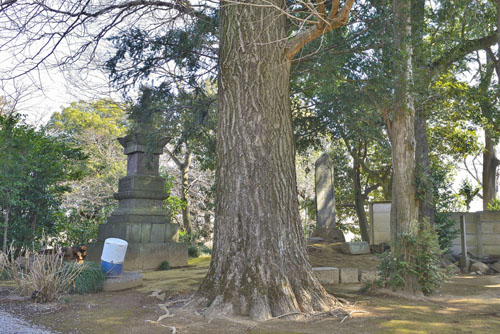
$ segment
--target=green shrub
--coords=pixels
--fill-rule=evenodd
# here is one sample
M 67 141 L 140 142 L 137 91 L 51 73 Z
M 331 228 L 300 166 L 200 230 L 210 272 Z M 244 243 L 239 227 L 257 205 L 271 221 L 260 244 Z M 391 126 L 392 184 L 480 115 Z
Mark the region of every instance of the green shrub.
M 72 283 L 69 290 L 69 293 L 74 294 L 85 294 L 94 293 L 102 290 L 103 283 L 105 279 L 105 274 L 103 273 L 100 265 L 94 262 L 87 261 L 83 264 L 78 264 L 75 262 L 67 262 L 65 265 L 65 270 L 72 271 L 74 267 L 83 265 L 84 267 L 79 274 Z
M 400 243 L 407 245 L 406 254 L 394 254 L 390 251 L 383 254 L 382 260 L 379 266 L 379 274 L 380 278 L 379 283 L 381 286 L 390 287 L 395 290 L 404 287 L 409 277 L 415 278 L 424 294 L 429 294 L 440 288 L 447 277 L 446 272 L 441 269 L 439 258 L 442 252 L 439 246 L 438 236 L 434 229 L 427 223 L 415 233 L 403 235 Z
M 169 270 L 170 268 L 169 262 L 168 261 L 165 261 L 161 262 L 158 269 L 161 270 Z
M 196 258 L 200 256 L 200 250 L 198 246 L 197 245 L 189 244 L 188 247 L 188 256 L 191 257 Z
M 489 202 L 487 207 L 489 211 L 500 211 L 500 199 L 498 198 L 494 198 Z
M 440 248 L 444 251 L 447 251 L 452 245 L 452 241 L 458 236 L 460 231 L 457 225 L 455 220 L 452 219 L 450 213 L 442 212 L 435 212 L 435 229 L 438 234 L 439 244 Z

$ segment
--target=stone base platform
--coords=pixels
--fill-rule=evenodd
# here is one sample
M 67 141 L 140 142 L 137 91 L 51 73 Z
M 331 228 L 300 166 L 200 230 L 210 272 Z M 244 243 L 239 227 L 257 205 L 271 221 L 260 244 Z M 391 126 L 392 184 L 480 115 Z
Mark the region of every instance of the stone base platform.
M 186 266 L 188 260 L 187 245 L 182 243 L 172 242 L 167 243 L 128 243 L 128 246 L 123 266 L 123 270 L 142 270 L 157 269 L 162 262 L 167 261 L 171 267 L 175 267 Z M 104 242 L 88 243 L 87 246 L 87 255 L 86 259 L 95 262 L 100 263 Z
M 360 270 L 357 268 L 347 268 L 325 267 L 314 267 L 313 270 L 321 284 L 352 284 L 363 283 L 373 281 L 378 278 L 377 271 L 373 270 Z
M 103 291 L 107 292 L 114 291 L 119 291 L 136 287 L 142 285 L 142 275 L 137 272 L 124 272 L 119 276 L 106 278 L 103 284 Z

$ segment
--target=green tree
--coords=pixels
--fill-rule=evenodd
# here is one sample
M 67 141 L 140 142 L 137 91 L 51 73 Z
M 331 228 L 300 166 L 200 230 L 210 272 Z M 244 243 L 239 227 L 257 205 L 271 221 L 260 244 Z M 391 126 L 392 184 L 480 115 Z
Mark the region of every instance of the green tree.
M 63 201 L 63 207 L 68 210 L 67 214 L 59 217 L 59 228 L 67 231 L 68 240 L 70 244 L 81 244 L 97 237 L 97 225 L 103 223 L 116 204 L 113 194 L 118 184 L 118 179 L 126 174 L 126 158 L 117 138 L 125 135 L 129 126 L 127 119 L 126 106 L 110 100 L 99 100 L 91 102 L 80 101 L 75 102 L 52 115 L 48 123 L 47 127 L 52 135 L 81 148 L 88 158 L 82 165 L 83 177 L 66 184 L 71 188 L 71 192 L 65 193 Z
M 82 179 L 71 183 L 72 192 L 65 197 L 64 205 L 68 208 L 74 208 L 91 217 L 98 213 L 104 208 L 115 205 L 113 198 L 113 191 L 118 183 L 118 179 L 126 174 L 126 160 L 121 146 L 116 139 L 125 135 L 128 127 L 125 106 L 109 100 L 98 100 L 94 102 L 76 101 L 68 107 L 64 108 L 59 112 L 55 112 L 51 117 L 47 126 L 48 130 L 55 136 L 80 147 L 89 158 L 83 167 L 86 176 Z
M 80 150 L 71 145 L 47 135 L 44 129 L 38 130 L 22 123 L 18 116 L 0 117 L 0 144 L 2 155 L 2 160 L 0 181 L 3 234 L 3 241 L 2 248 L 5 253 L 9 240 L 14 242 L 14 246 L 19 247 L 39 241 L 44 233 L 48 236 L 56 236 L 55 219 L 60 211 L 61 196 L 70 189 L 64 183 L 77 178 L 81 176 L 80 164 L 84 157 Z

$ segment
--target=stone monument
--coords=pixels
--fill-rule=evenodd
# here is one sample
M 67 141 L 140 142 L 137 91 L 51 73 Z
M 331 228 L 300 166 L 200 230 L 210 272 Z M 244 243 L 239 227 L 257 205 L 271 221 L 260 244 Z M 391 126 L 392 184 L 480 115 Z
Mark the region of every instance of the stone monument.
M 334 186 L 334 168 L 332 159 L 330 158 L 328 154 L 324 153 L 315 163 L 315 182 L 317 227 L 312 236 L 319 237 L 328 242 L 346 242 L 343 233 L 335 226 L 336 220 L 335 195 Z
M 148 146 L 145 127 L 130 135 L 118 139 L 124 150 L 124 154 L 128 156 L 127 167 L 127 175 L 119 180 L 118 192 L 114 194 L 114 198 L 118 200 L 119 205 L 108 219 L 106 223 L 99 226 L 97 243 L 89 243 L 87 250 L 87 259 L 99 262 L 105 238 L 113 237 L 128 241 L 128 247 L 124 263 L 124 270 L 156 269 L 163 261 L 167 261 L 171 267 L 187 265 L 187 245 L 177 242 L 177 235 L 178 225 L 170 223 L 168 214 L 163 208 L 163 200 L 167 198 L 164 179 L 158 175 L 159 157 L 163 152 L 163 148 L 169 140 L 165 138 L 159 140 L 155 147 L 149 147 L 150 154 L 147 154 Z

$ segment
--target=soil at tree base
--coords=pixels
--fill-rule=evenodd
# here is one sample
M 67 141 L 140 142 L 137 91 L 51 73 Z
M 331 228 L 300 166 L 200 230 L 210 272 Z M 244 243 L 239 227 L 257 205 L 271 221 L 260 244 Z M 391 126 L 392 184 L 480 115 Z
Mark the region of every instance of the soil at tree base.
M 133 333 L 168 333 L 169 329 L 163 326 L 174 326 L 177 333 L 313 333 L 336 333 L 349 334 L 372 333 L 376 334 L 425 333 L 447 334 L 466 333 L 497 334 L 500 327 L 500 275 L 476 276 L 467 275 L 455 276 L 450 282 L 445 284 L 440 294 L 418 300 L 409 300 L 390 296 L 359 293 L 359 284 L 327 286 L 329 292 L 356 304 L 355 309 L 360 312 L 340 323 L 341 318 L 329 317 L 318 317 L 303 321 L 294 321 L 279 319 L 259 323 L 251 321 L 247 318 L 225 318 L 209 320 L 194 313 L 180 312 L 178 308 L 168 308 L 176 317 L 163 319 L 160 324 L 147 323 L 146 320 L 155 320 L 164 313 L 157 305 L 160 301 L 147 296 L 154 290 L 160 289 L 166 292 L 167 298 L 176 299 L 184 299 L 190 296 L 204 276 L 208 267 L 209 258 L 191 259 L 189 267 L 163 271 L 144 272 L 144 286 L 135 289 L 118 292 L 66 296 L 58 303 L 42 306 L 33 304 L 31 301 L 7 300 L 3 294 L 0 303 L 0 311 L 9 313 L 32 324 L 43 327 L 53 333 L 108 333 L 112 334 Z M 361 258 L 354 256 L 341 257 L 335 264 L 340 267 L 352 266 L 353 261 L 363 262 Z M 318 261 L 314 250 L 311 254 L 312 262 Z M 372 259 L 368 258 L 366 264 L 372 263 Z M 318 244 L 318 248 L 327 247 Z

